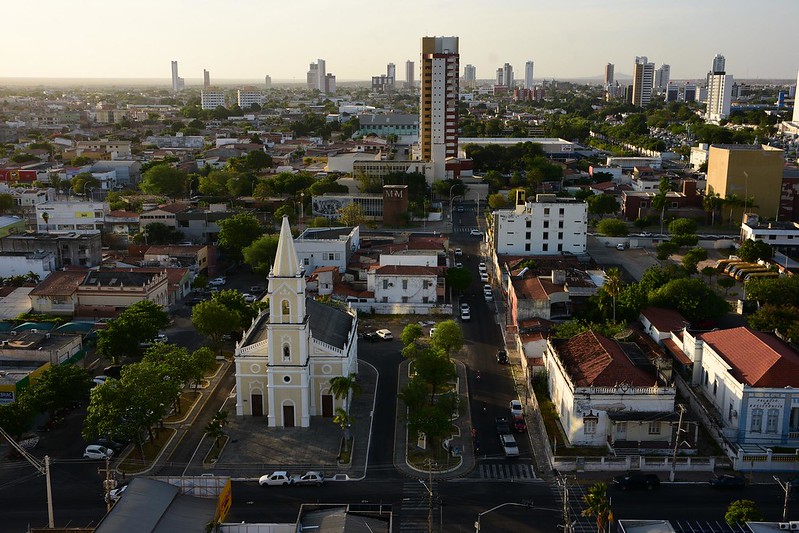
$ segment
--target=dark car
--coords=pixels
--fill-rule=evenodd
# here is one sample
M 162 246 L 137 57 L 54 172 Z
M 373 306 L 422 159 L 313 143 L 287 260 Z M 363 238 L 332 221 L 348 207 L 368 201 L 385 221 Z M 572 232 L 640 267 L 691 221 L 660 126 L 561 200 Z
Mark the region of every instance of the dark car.
M 103 371 L 104 375 L 117 379 L 121 378 L 122 365 L 110 365 L 112 366 L 105 367 Z
M 496 357 L 497 362 L 501 364 L 507 364 L 508 362 L 508 358 L 507 353 L 505 350 L 501 350 L 497 352 Z
M 362 334 L 362 338 L 367 341 L 372 343 L 377 342 L 382 339 L 374 332 L 365 332 Z
M 745 487 L 746 482 L 744 477 L 725 474 L 726 475 L 716 476 L 708 481 L 711 487 L 719 489 L 734 488 L 739 489 Z
M 614 477 L 613 484 L 621 490 L 636 489 L 640 489 L 653 490 L 659 487 L 660 481 L 656 474 L 649 474 L 632 473 Z
M 109 448 L 114 451 L 115 455 L 122 451 L 126 447 L 127 443 L 118 442 L 111 439 L 105 438 L 99 438 L 96 440 L 96 444 Z
M 511 431 L 509 422 L 508 422 L 507 418 L 503 417 L 496 417 L 495 422 L 496 431 L 499 435 L 510 434 Z

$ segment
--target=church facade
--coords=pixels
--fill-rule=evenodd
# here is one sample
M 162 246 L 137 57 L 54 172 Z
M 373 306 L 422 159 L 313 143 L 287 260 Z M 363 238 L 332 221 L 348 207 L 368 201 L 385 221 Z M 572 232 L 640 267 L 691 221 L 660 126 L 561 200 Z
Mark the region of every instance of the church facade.
M 352 310 L 345 311 L 319 302 L 306 296 L 306 279 L 295 250 L 288 220 L 284 216 L 274 263 L 268 277 L 268 310 L 261 311 L 236 346 L 235 356 L 237 416 L 266 417 L 268 427 L 308 427 L 312 416 L 333 417 L 337 407 L 344 407 L 345 398 L 337 399 L 331 393 L 330 379 L 357 373 L 357 314 Z

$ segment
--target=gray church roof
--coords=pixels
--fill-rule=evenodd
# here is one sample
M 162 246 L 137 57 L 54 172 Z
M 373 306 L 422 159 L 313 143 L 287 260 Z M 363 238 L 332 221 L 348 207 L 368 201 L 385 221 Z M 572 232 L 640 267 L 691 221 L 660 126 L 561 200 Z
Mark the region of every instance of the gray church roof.
M 353 317 L 347 313 L 335 308 L 317 301 L 311 298 L 306 298 L 306 313 L 310 320 L 311 333 L 314 338 L 340 349 L 343 349 L 347 342 L 352 325 Z

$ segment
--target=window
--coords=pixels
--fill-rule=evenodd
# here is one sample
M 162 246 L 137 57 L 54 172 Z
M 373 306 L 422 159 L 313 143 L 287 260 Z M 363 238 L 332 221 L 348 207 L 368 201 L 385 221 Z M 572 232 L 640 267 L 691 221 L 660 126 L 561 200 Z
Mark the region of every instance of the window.
M 546 243 L 545 242 L 542 246 L 542 250 L 543 252 L 547 252 L 548 250 L 548 244 Z
M 531 245 L 528 243 L 526 243 L 525 246 L 525 251 L 530 251 L 531 249 Z
M 544 215 L 549 215 L 550 213 L 550 208 L 544 208 Z
M 290 314 L 290 306 L 288 300 L 282 300 L 281 305 L 282 315 L 287 316 Z
M 584 434 L 588 435 L 592 435 L 596 434 L 597 424 L 598 420 L 595 418 L 584 418 Z
M 428 289 L 430 285 L 430 281 L 428 280 L 423 280 L 423 289 Z
M 384 279 L 382 285 L 384 290 L 388 289 L 388 283 L 389 283 L 387 279 Z
M 762 431 L 762 425 L 763 409 L 752 409 L 750 429 L 751 432 L 758 432 L 758 433 Z
M 549 221 L 547 220 L 546 219 L 543 223 L 543 228 L 549 228 Z
M 407 290 L 408 288 L 408 281 L 407 279 L 403 279 L 402 282 L 402 288 L 403 290 Z
M 548 240 L 549 238 L 549 232 L 543 232 L 543 240 Z
M 676 202 L 672 202 L 671 204 L 671 208 L 675 209 L 678 208 L 678 203 Z
M 563 246 L 562 244 L 558 244 L 557 247 L 557 251 L 562 252 L 563 250 Z
M 648 426 L 648 434 L 651 435 L 660 435 L 661 431 L 661 426 L 660 422 L 650 422 Z
M 423 303 L 429 303 L 429 298 L 426 296 L 425 295 L 422 299 Z
M 407 296 L 403 296 L 402 299 L 402 303 L 408 303 L 409 300 Z
M 713 387 L 713 395 L 715 396 L 717 394 L 718 382 L 717 380 L 714 380 Z
M 387 296 L 383 296 L 382 299 L 382 303 L 388 303 L 388 298 Z
M 531 238 L 531 232 L 526 232 L 525 234 L 525 238 L 526 240 L 530 240 Z
M 778 409 L 769 409 L 767 413 L 766 432 L 769 433 L 777 433 L 777 425 L 779 412 Z
M 283 361 L 286 362 L 291 360 L 290 348 L 288 344 L 284 344 L 283 347 Z
M 531 222 L 530 220 L 526 220 L 526 228 L 531 228 Z
M 328 253 L 328 260 L 330 261 L 334 261 L 335 259 L 335 254 L 333 253 Z
M 558 232 L 558 240 L 563 240 L 563 232 Z
M 559 215 L 562 216 L 564 215 L 565 211 L 565 209 L 563 208 L 559 208 Z
M 303 260 L 303 264 L 304 266 L 308 266 L 310 265 L 310 261 L 309 258 L 304 258 Z
M 561 219 L 561 221 L 559 221 L 558 226 L 559 229 L 563 229 L 564 227 L 564 223 Z

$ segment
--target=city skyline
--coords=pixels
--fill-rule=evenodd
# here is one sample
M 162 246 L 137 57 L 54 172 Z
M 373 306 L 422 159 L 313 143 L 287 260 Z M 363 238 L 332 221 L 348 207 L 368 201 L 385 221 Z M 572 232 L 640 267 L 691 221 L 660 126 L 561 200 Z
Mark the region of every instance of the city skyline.
M 98 3 L 93 0 L 76 7 L 53 0 L 40 0 L 34 10 L 30 3 L 14 3 L 4 8 L 8 20 L 16 20 L 6 31 L 6 41 L 20 43 L 19 52 L 2 54 L 1 78 L 142 78 L 170 80 L 169 61 L 178 60 L 182 78 L 202 81 L 203 68 L 213 72 L 216 80 L 261 79 L 268 73 L 274 80 L 304 83 L 308 65 L 322 56 L 340 81 L 368 81 L 375 72 L 383 72 L 387 63 L 419 62 L 419 43 L 423 36 L 459 36 L 461 63 L 475 65 L 479 79 L 491 79 L 489 75 L 506 62 L 521 72 L 529 58 L 535 58 L 535 79 L 601 78 L 606 63 L 616 64 L 616 76 L 631 76 L 635 56 L 644 54 L 657 64 L 670 64 L 672 79 L 702 79 L 707 74 L 707 58 L 719 53 L 727 58 L 727 71 L 739 79 L 793 79 L 799 66 L 799 51 L 792 42 L 794 20 L 799 19 L 799 2 L 788 0 L 763 0 L 755 11 L 744 0 L 675 0 L 667 4 L 629 0 L 575 0 L 566 6 L 552 0 L 501 0 L 490 9 L 473 0 L 459 2 L 408 0 L 400 11 L 378 8 L 361 0 L 343 0 L 341 12 L 358 32 L 348 32 L 323 17 L 309 17 L 308 13 L 322 13 L 327 5 L 319 0 L 268 5 L 254 0 L 238 0 L 236 12 L 248 14 L 240 23 L 235 17 L 222 24 L 209 25 L 207 15 L 216 5 L 207 0 L 189 0 Z M 90 29 L 117 24 L 126 21 L 119 31 L 99 32 Z M 391 17 L 392 32 L 387 34 L 380 15 Z M 757 29 L 768 27 L 769 39 L 766 46 Z M 63 48 L 65 38 L 69 40 L 69 54 L 52 53 Z M 711 20 L 718 31 L 709 32 L 703 22 Z M 37 29 L 35 40 L 26 32 L 33 26 Z M 500 26 L 503 32 L 485 31 Z

